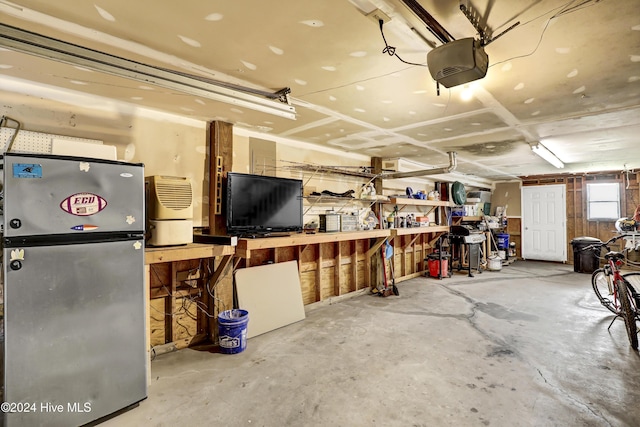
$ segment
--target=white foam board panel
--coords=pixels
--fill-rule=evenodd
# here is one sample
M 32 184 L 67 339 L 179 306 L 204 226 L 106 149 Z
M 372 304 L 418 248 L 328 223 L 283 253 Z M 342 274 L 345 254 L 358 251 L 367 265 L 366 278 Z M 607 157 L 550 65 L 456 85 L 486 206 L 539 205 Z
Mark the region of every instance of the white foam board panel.
M 250 338 L 268 332 L 304 319 L 305 315 L 297 261 L 286 262 L 246 268 L 237 270 L 235 274 L 236 288 L 239 308 L 249 311 L 249 321 L 247 327 L 247 337 Z

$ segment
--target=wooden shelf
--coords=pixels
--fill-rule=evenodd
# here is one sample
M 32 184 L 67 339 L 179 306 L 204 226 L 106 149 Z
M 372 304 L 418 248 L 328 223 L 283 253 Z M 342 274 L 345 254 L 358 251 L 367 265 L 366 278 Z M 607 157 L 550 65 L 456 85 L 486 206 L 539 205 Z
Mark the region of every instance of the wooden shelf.
M 250 254 L 251 250 L 294 246 L 355 240 L 372 238 L 389 237 L 391 234 L 389 229 L 375 229 L 373 230 L 346 232 L 321 233 L 311 234 L 298 234 L 283 237 L 247 238 L 239 239 L 236 251 L 237 255 L 243 258 L 250 258 Z
M 220 256 L 231 255 L 235 254 L 235 247 L 231 246 L 194 243 L 191 243 L 186 245 L 166 247 L 149 247 L 145 248 L 145 264 L 149 264 L 178 261 L 184 260 L 206 258 L 211 258 Z
M 449 231 L 449 226 L 429 226 L 427 227 L 418 227 L 404 228 L 390 229 L 391 235 L 393 237 L 404 235 L 422 234 L 426 233 L 445 232 Z
M 358 202 L 366 204 L 370 203 L 372 204 L 378 202 L 386 203 L 389 199 L 366 199 L 351 197 L 345 197 L 325 195 L 311 195 L 302 197 L 312 203 L 320 203 L 351 202 Z
M 460 218 L 462 218 L 462 221 L 482 221 L 483 219 L 483 217 L 479 216 L 464 216 Z
M 420 199 L 400 198 L 392 198 L 386 203 L 393 204 L 405 205 L 420 206 L 443 207 L 451 207 L 455 206 L 450 202 L 446 201 L 424 200 Z
M 344 197 L 321 194 L 322 195 L 311 195 L 302 197 L 309 203 L 304 207 L 306 208 L 302 215 L 306 215 L 313 208 L 322 205 L 331 205 L 335 207 L 339 206 L 339 209 L 335 213 L 341 213 L 343 208 L 348 207 L 370 207 L 377 203 L 388 201 L 375 199 L 371 200 L 352 197 Z

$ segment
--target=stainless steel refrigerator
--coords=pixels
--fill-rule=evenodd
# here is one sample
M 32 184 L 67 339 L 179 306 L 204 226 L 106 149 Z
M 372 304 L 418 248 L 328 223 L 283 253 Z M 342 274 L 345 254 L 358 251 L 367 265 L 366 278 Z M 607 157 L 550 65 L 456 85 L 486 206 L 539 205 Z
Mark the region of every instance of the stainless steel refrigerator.
M 3 160 L 4 226 L 2 261 L 4 278 L 4 422 L 6 426 L 67 426 L 82 425 L 113 414 L 146 398 L 147 388 L 146 376 L 144 262 L 144 170 L 142 165 L 85 158 L 6 153 Z

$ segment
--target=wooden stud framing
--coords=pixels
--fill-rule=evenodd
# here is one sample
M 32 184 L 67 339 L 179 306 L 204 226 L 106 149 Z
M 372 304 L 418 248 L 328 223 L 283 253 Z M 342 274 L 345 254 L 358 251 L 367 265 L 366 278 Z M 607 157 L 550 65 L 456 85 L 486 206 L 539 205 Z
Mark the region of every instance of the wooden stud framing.
M 229 272 L 234 251 L 232 247 L 193 244 L 182 247 L 160 248 L 150 248 L 145 251 L 145 256 L 149 301 L 149 346 L 172 343 L 179 349 L 202 341 L 215 335 L 217 330 L 215 304 L 206 288 L 207 264 L 211 262 L 213 273 L 209 282 L 223 292 L 217 297 L 230 306 L 230 277 Z M 177 273 L 199 269 L 200 276 L 187 284 L 178 280 Z M 215 260 L 219 261 L 215 267 Z
M 341 246 L 340 242 L 335 242 L 334 261 L 334 296 L 341 296 L 341 284 L 342 280 L 341 267 L 342 267 L 341 262 L 342 257 L 341 256 Z
M 322 246 L 320 243 L 318 246 L 318 253 L 316 265 L 316 278 L 315 285 L 316 297 L 316 301 L 323 301 L 322 288 L 323 281 L 322 266 L 323 257 L 322 250 Z
M 359 288 L 358 260 L 357 241 L 351 241 L 350 244 L 352 253 L 351 256 L 351 272 L 352 284 L 349 291 L 357 291 Z
M 168 297 L 165 298 L 165 341 L 166 343 L 174 341 L 173 315 L 176 311 L 176 303 L 175 296 L 177 284 L 176 273 L 175 275 L 177 262 L 172 262 L 170 270 L 171 272 L 171 283 L 169 284 Z

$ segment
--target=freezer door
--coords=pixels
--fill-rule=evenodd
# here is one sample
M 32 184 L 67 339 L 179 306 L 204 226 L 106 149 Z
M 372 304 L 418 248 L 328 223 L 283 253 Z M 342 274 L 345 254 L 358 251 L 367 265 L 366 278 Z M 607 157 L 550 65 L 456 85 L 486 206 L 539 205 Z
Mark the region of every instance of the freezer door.
M 3 253 L 5 261 L 5 344 L 4 401 L 34 404 L 31 411 L 5 414 L 5 426 L 78 426 L 110 414 L 146 398 L 146 371 L 144 277 L 144 249 L 141 241 L 121 241 L 117 242 L 47 247 L 5 248 Z
M 4 157 L 4 223 L 5 237 L 15 237 L 40 235 L 77 234 L 97 232 L 139 232 L 144 230 L 144 170 L 142 165 L 91 159 L 54 156 L 17 155 L 9 153 Z

